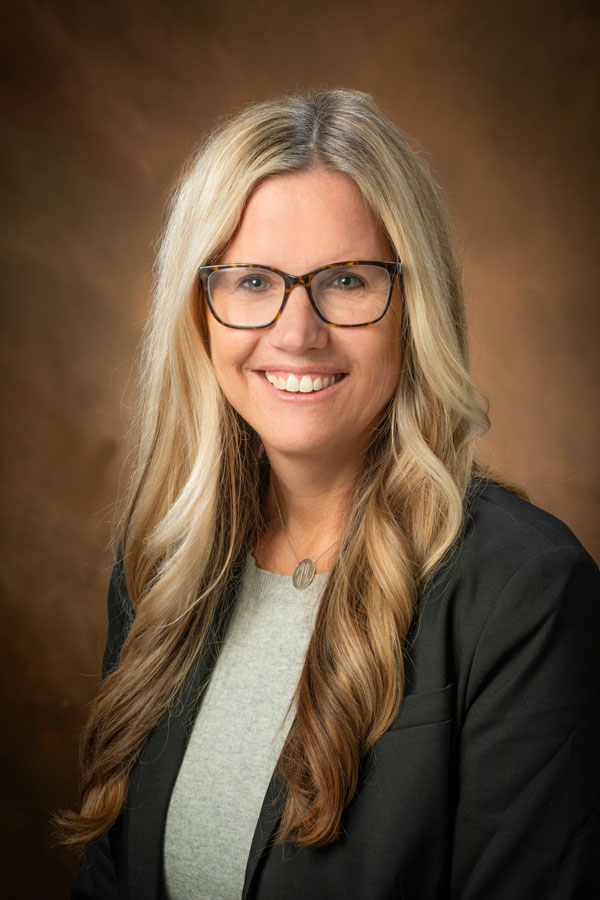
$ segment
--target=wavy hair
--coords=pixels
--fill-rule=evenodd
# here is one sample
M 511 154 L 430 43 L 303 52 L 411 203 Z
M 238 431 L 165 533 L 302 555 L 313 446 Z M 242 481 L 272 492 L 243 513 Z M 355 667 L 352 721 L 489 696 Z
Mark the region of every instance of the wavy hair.
M 60 824 L 65 842 L 81 846 L 107 829 L 118 817 L 127 793 L 129 773 L 150 732 L 171 708 L 200 649 L 226 622 L 231 572 L 252 546 L 263 529 L 259 438 L 223 398 L 209 358 L 204 311 L 196 281 L 197 266 L 215 261 L 231 239 L 250 193 L 266 177 L 322 167 L 353 178 L 403 266 L 402 369 L 397 389 L 375 433 L 354 495 L 345 536 L 323 595 L 295 698 L 295 716 L 278 764 L 286 801 L 277 839 L 305 846 L 326 845 L 339 835 L 342 814 L 357 788 L 361 760 L 397 715 L 404 688 L 403 656 L 420 593 L 460 536 L 468 486 L 474 470 L 474 442 L 488 427 L 487 415 L 478 402 L 469 370 L 463 289 L 446 209 L 439 189 L 420 155 L 363 92 L 336 90 L 254 104 L 218 126 L 187 166 L 175 191 L 157 259 L 154 296 L 141 357 L 137 463 L 127 496 L 121 532 L 127 587 L 135 613 L 116 668 L 104 679 L 90 715 L 82 743 L 82 799 L 80 811 L 63 813 Z

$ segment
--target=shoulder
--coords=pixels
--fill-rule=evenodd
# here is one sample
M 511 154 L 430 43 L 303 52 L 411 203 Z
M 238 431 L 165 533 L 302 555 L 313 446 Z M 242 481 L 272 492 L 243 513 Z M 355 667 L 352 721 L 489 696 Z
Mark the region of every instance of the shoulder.
M 450 563 L 450 570 L 454 569 L 466 576 L 470 574 L 488 585 L 499 589 L 519 572 L 546 568 L 578 571 L 582 569 L 598 575 L 598 567 L 567 525 L 552 515 L 494 482 L 477 478 L 473 483 L 466 510 L 464 531 L 454 556 Z
M 525 558 L 533 553 L 548 551 L 559 548 L 569 548 L 579 553 L 587 555 L 585 550 L 568 526 L 559 519 L 505 488 L 489 480 L 475 479 L 470 493 L 466 516 L 465 540 L 477 543 L 478 549 L 484 549 L 488 544 L 497 550 L 502 549 L 511 555 L 516 553 L 517 559 Z
M 487 634 L 509 645 L 527 633 L 532 635 L 552 619 L 559 623 L 567 619 L 573 636 L 586 641 L 585 629 L 590 629 L 596 637 L 600 632 L 600 575 L 597 565 L 571 531 L 563 522 L 506 489 L 489 481 L 477 479 L 470 494 L 463 533 L 452 556 L 441 569 L 424 598 L 423 607 L 452 621 L 451 629 L 457 643 L 467 657 L 471 656 L 480 638 Z
M 123 549 L 120 545 L 112 573 L 108 593 L 108 623 L 107 640 L 102 663 L 102 673 L 105 678 L 118 664 L 121 648 L 130 629 L 134 618 L 134 610 L 127 587 Z

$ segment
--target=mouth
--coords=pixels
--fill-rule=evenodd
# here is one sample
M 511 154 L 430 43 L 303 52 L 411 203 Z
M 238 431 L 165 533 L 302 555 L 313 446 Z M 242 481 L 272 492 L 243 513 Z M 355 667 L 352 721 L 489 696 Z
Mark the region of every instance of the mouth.
M 320 391 L 330 386 L 346 377 L 346 373 L 338 373 L 326 375 L 320 374 L 307 374 L 297 375 L 293 373 L 272 373 L 268 371 L 264 371 L 264 376 L 269 383 L 276 389 L 284 392 L 309 394 Z

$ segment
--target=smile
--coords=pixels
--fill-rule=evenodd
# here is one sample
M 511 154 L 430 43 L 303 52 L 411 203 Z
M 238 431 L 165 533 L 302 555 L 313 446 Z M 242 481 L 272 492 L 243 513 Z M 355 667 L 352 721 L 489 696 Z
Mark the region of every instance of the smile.
M 333 384 L 344 377 L 343 373 L 330 375 L 317 375 L 313 376 L 306 374 L 299 377 L 295 374 L 291 373 L 286 376 L 272 373 L 265 371 L 265 377 L 276 389 L 293 393 L 309 393 L 319 391 Z

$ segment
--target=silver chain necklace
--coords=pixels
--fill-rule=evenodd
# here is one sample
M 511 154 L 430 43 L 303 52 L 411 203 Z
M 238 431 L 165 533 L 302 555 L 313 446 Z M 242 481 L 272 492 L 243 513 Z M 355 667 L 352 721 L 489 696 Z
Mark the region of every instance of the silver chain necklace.
M 293 573 L 292 577 L 295 588 L 302 590 L 308 587 L 312 582 L 316 573 L 316 564 L 322 556 L 336 544 L 341 540 L 338 538 L 325 548 L 314 560 L 308 557 L 299 561 L 298 557 L 287 531 L 280 508 L 275 488 L 273 484 L 273 491 L 276 507 L 284 535 L 296 562 L 296 567 Z

